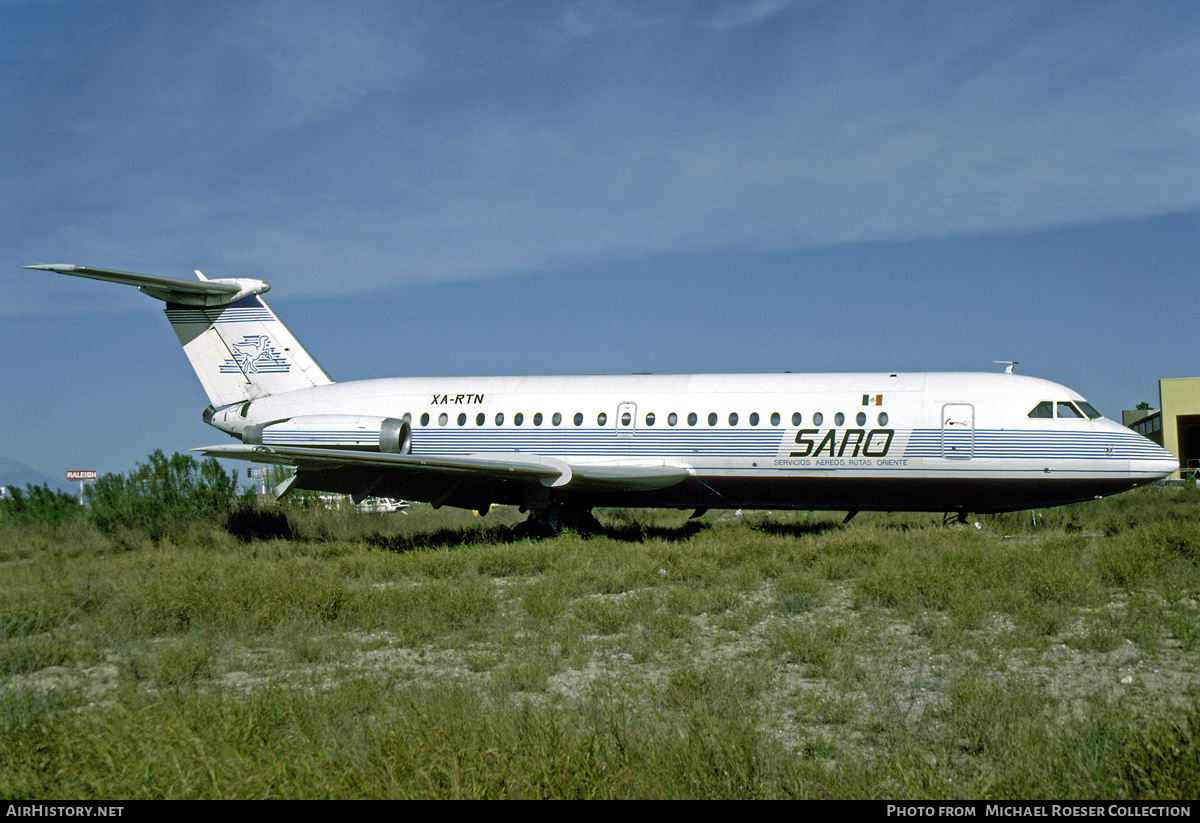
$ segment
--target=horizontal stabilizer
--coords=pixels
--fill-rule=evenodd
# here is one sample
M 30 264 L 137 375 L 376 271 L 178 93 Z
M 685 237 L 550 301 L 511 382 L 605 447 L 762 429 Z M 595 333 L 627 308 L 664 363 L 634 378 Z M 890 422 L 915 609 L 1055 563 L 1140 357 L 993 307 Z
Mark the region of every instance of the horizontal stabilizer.
M 134 286 L 147 295 L 166 302 L 194 306 L 218 306 L 232 303 L 254 294 L 263 294 L 271 288 L 262 280 L 244 279 L 189 280 L 67 264 L 31 264 L 24 268 L 48 271 L 109 282 L 114 282 Z

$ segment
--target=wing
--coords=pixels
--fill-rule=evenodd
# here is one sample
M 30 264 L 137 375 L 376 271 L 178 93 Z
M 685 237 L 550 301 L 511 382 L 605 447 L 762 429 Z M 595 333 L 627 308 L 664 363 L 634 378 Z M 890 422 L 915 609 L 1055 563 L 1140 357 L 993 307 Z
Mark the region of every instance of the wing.
M 195 450 L 209 456 L 297 467 L 293 482 L 277 491 L 281 494 L 291 488 L 333 491 L 361 497 L 376 495 L 428 501 L 440 506 L 454 499 L 485 499 L 489 502 L 500 502 L 521 497 L 506 492 L 530 484 L 588 492 L 611 491 L 651 491 L 676 485 L 694 475 L 690 467 L 657 461 L 624 461 L 601 464 L 569 463 L 558 458 L 521 452 L 488 453 L 464 456 L 396 454 L 350 450 L 244 445 L 219 445 Z

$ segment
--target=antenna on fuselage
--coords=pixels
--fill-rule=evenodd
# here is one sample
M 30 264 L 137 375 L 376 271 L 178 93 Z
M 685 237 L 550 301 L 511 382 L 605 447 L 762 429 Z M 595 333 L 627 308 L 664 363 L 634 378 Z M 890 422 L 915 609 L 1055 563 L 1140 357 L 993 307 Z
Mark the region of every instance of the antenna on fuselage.
M 1004 374 L 1011 374 L 1014 372 L 1014 368 L 1020 361 L 1001 361 L 997 360 L 992 362 L 1006 366 Z

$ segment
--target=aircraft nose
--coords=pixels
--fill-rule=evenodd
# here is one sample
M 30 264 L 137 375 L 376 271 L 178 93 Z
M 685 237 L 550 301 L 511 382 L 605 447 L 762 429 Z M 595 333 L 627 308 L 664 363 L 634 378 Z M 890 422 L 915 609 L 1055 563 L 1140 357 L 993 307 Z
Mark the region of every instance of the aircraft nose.
M 1147 441 L 1146 445 L 1136 451 L 1131 455 L 1130 466 L 1130 475 L 1155 479 L 1162 479 L 1175 472 L 1179 469 L 1179 463 L 1175 456 L 1165 449 Z

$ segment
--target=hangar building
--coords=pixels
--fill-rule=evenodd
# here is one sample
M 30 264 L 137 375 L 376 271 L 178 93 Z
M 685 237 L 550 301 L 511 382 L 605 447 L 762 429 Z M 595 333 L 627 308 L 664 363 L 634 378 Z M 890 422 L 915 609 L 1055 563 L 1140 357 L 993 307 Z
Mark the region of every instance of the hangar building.
M 1141 410 L 1122 412 L 1123 423 L 1161 445 L 1178 458 L 1181 468 L 1172 478 L 1193 477 L 1200 473 L 1200 377 L 1159 379 L 1160 410 Z

